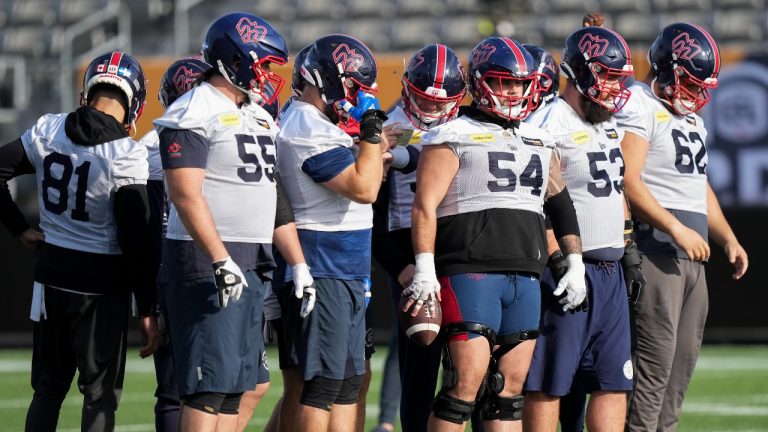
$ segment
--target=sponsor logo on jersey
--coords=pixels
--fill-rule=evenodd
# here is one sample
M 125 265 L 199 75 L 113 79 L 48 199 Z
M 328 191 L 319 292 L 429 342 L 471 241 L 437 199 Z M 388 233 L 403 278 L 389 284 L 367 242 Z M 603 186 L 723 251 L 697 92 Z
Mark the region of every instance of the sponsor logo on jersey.
M 697 123 L 695 118 L 691 116 L 685 116 L 685 119 L 687 123 L 693 126 L 696 126 Z
M 474 134 L 469 138 L 474 142 L 491 142 L 495 141 L 495 136 L 492 134 Z
M 588 132 L 589 131 L 584 130 L 582 131 L 578 131 L 571 134 L 571 138 L 574 143 L 578 145 L 581 145 L 589 142 L 590 140 L 590 136 Z
M 220 124 L 223 126 L 236 126 L 240 125 L 240 117 L 236 114 L 221 114 L 218 119 Z
M 412 134 L 408 143 L 409 145 L 416 144 L 420 144 L 421 142 L 421 138 L 422 134 L 421 131 L 414 131 L 413 136 Z
M 544 145 L 543 141 L 537 138 L 533 138 L 521 137 L 522 140 L 524 144 L 534 146 L 543 147 Z
M 618 133 L 615 128 L 611 128 L 609 129 L 605 129 L 606 136 L 610 139 L 618 139 L 619 137 Z
M 168 148 L 168 154 L 170 158 L 177 158 L 181 157 L 181 151 L 182 147 L 179 143 L 173 142 Z
M 669 112 L 666 110 L 659 110 L 654 113 L 654 115 L 656 122 L 663 123 L 668 122 L 671 120 L 671 116 Z

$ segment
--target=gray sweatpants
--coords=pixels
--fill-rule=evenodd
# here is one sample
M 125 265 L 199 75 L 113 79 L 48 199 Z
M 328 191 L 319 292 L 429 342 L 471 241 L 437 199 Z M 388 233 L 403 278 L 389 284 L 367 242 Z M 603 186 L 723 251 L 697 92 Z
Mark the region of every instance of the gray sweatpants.
M 704 266 L 700 263 L 668 256 L 643 255 L 642 271 L 648 283 L 634 308 L 636 347 L 634 355 L 635 382 L 628 413 L 628 431 L 675 431 L 681 410 L 683 400 L 699 354 L 708 308 L 708 296 Z

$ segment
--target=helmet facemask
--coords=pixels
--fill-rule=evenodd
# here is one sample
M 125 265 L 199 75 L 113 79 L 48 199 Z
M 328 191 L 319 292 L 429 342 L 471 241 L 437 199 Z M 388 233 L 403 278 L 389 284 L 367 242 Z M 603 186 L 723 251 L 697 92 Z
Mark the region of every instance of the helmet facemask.
M 481 76 L 478 72 L 474 78 L 475 84 L 480 91 L 481 97 L 477 103 L 480 108 L 506 119 L 511 120 L 524 120 L 537 106 L 539 77 L 537 72 L 524 77 L 516 77 L 508 72 L 490 70 Z M 509 93 L 520 93 L 518 96 Z
M 584 95 L 613 113 L 620 111 L 629 99 L 631 93 L 626 86 L 626 80 L 633 75 L 633 67 L 629 62 L 621 69 L 610 68 L 598 62 L 588 63 L 588 67 L 593 76 L 594 84 L 590 87 L 581 91 Z
M 424 91 L 420 89 L 408 80 L 407 76 L 404 76 L 402 80 L 403 89 L 402 94 L 403 107 L 406 115 L 413 125 L 419 129 L 427 131 L 430 128 L 444 123 L 456 117 L 460 103 L 465 93 L 465 90 L 454 96 L 448 96 L 446 90 L 442 88 L 429 87 Z
M 692 75 L 682 66 L 674 63 L 673 68 L 674 83 L 666 86 L 659 85 L 662 93 L 660 99 L 670 106 L 678 115 L 687 115 L 696 112 L 706 105 L 710 99 L 709 90 L 718 87 L 718 81 L 716 77 L 709 77 L 703 80 L 697 78 Z
M 357 94 L 360 91 L 374 95 L 378 92 L 378 88 L 375 82 L 370 86 L 364 84 L 343 72 L 343 65 L 337 64 L 339 71 L 339 77 L 344 94 L 344 98 L 353 105 L 357 106 L 358 102 Z M 339 122 L 347 126 L 351 126 L 355 121 L 347 111 L 342 108 L 341 103 L 341 99 L 330 101 L 327 100 L 325 94 L 322 95 L 327 104 L 331 105 L 339 119 Z

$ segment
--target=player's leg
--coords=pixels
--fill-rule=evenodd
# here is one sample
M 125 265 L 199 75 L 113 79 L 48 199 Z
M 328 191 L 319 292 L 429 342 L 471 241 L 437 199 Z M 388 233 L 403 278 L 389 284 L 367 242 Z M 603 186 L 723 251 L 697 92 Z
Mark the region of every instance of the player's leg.
M 496 345 L 483 398 L 482 410 L 486 431 L 521 431 L 524 403 L 523 388 L 532 358 L 538 334 L 541 305 L 540 283 L 537 277 L 521 274 L 509 274 L 499 285 L 502 302 L 501 324 L 496 339 Z M 503 383 L 499 383 L 497 372 L 503 379 Z
M 372 375 L 370 360 L 375 351 L 373 335 L 373 322 L 372 309 L 366 308 L 364 321 L 365 333 L 365 372 L 362 384 L 359 392 L 359 396 L 357 401 L 356 416 L 356 425 L 355 430 L 358 432 L 363 432 L 365 423 L 366 413 L 366 401 Z
M 269 371 L 267 363 L 267 354 L 265 349 L 260 353 L 261 361 L 259 367 L 258 382 L 254 390 L 248 391 L 244 393 L 240 401 L 238 412 L 237 432 L 246 430 L 248 424 L 252 417 L 254 411 L 257 406 L 270 387 L 269 375 Z
M 33 431 L 52 432 L 56 430 L 61 405 L 67 394 L 76 371 L 75 356 L 72 350 L 66 308 L 66 297 L 61 298 L 64 292 L 46 287 L 44 288 L 47 317 L 33 324 L 33 351 L 31 375 L 32 387 L 34 391 L 32 400 L 27 413 L 25 430 L 29 432 Z
M 100 295 L 83 295 L 71 294 L 68 311 L 71 317 L 77 315 L 79 319 L 71 321 L 72 329 L 72 344 L 79 373 L 77 384 L 84 397 L 81 428 L 82 431 L 101 431 L 114 429 L 115 416 L 122 390 L 124 375 L 127 344 L 127 328 L 131 302 L 129 293 L 119 293 Z
M 628 429 L 634 431 L 656 431 L 664 396 L 671 372 L 677 340 L 677 331 L 680 311 L 682 307 L 685 287 L 685 278 L 677 258 L 657 255 L 643 255 L 643 271 L 647 284 L 634 307 L 636 352 L 634 354 L 634 369 L 635 381 L 628 412 Z
M 590 432 L 611 432 L 624 430 L 626 415 L 627 392 L 619 391 L 594 391 L 591 394 L 587 407 L 587 427 Z
M 568 394 L 560 398 L 559 410 L 560 422 L 560 428 L 562 432 L 583 432 L 585 423 L 585 410 L 587 398 L 587 394 L 581 385 L 578 376 L 576 376 Z
M 706 283 L 704 266 L 700 263 L 686 262 L 682 267 L 686 268 L 687 279 L 690 283 L 686 287 L 684 302 L 678 328 L 675 355 L 670 376 L 664 396 L 664 400 L 657 430 L 666 431 L 672 431 L 676 429 L 686 391 L 694 370 L 699 353 L 703 336 L 703 331 L 708 311 L 708 292 Z
M 380 408 L 378 425 L 374 432 L 390 432 L 394 430 L 400 398 L 401 388 L 399 377 L 398 354 L 398 344 L 396 330 L 393 329 L 388 346 L 388 351 L 384 366 L 380 396 Z
M 180 402 L 178 394 L 176 378 L 173 363 L 172 348 L 170 344 L 170 335 L 167 326 L 167 320 L 162 303 L 157 315 L 158 327 L 161 334 L 161 344 L 153 355 L 157 385 L 155 393 L 156 401 L 154 408 L 155 416 L 155 428 L 157 432 L 177 432 L 180 410 Z
M 552 294 L 555 284 L 549 269 L 545 269 L 542 275 L 540 292 L 542 308 L 540 325 L 541 333 L 537 339 L 525 387 L 526 393 L 524 413 L 524 423 L 529 431 L 551 431 L 557 428 L 561 397 L 569 393 L 579 366 L 587 339 L 587 323 L 590 314 L 594 313 L 594 307 L 587 311 L 563 312 L 562 307 Z M 592 291 L 588 285 L 588 294 Z
M 292 432 L 296 431 L 297 414 L 304 383 L 298 358 L 297 345 L 301 339 L 303 321 L 300 317 L 301 300 L 295 298 L 292 281 L 276 287 L 281 310 L 281 318 L 272 322 L 276 325 L 279 363 L 283 379 L 283 396 L 275 409 L 278 413 L 278 432 Z

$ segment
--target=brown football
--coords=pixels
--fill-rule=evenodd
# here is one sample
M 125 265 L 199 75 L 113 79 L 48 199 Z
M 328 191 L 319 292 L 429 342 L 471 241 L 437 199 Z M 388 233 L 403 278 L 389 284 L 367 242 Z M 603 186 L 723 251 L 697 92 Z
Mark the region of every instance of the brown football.
M 409 297 L 405 296 L 401 296 L 399 301 L 398 314 L 399 320 L 401 327 L 409 338 L 414 342 L 420 345 L 427 346 L 431 344 L 437 337 L 440 331 L 440 327 L 442 322 L 442 312 L 440 302 L 436 300 L 435 304 L 434 313 L 429 314 L 427 306 L 422 307 L 416 316 L 411 316 L 411 309 L 407 312 L 403 312 L 402 309 Z

